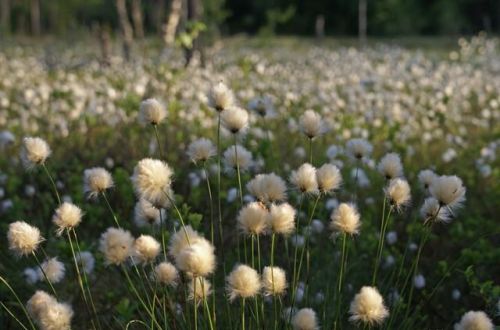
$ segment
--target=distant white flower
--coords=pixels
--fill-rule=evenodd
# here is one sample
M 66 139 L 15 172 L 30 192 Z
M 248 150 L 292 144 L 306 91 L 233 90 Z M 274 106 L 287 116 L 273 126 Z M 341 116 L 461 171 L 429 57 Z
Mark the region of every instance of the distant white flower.
M 147 99 L 142 101 L 140 105 L 139 118 L 140 122 L 145 124 L 157 125 L 166 118 L 167 113 L 162 104 L 155 99 Z
M 35 167 L 35 166 L 44 164 L 46 160 L 51 154 L 51 150 L 49 146 L 46 141 L 38 137 L 25 137 L 23 140 L 23 147 L 21 153 L 21 159 L 25 167 L 29 169 Z
M 313 139 L 321 134 L 325 133 L 326 129 L 325 124 L 323 120 L 319 114 L 312 110 L 306 110 L 299 119 L 299 125 L 301 130 L 309 139 Z
M 346 147 L 346 151 L 348 155 L 355 159 L 360 160 L 364 158 L 367 158 L 371 153 L 373 149 L 372 145 L 365 140 L 363 139 L 356 138 L 348 141 L 347 140 Z
M 417 274 L 414 278 L 413 280 L 415 288 L 420 289 L 424 288 L 426 283 L 425 278 L 422 274 Z

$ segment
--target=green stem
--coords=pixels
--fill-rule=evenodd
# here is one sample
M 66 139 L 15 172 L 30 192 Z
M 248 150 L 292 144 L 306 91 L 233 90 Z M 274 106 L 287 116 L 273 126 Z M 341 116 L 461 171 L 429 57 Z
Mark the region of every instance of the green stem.
M 119 229 L 120 228 L 122 227 L 120 225 L 118 219 L 110 204 L 106 194 L 104 190 L 102 193 L 102 195 L 109 210 L 110 211 L 115 222 Z
M 272 234 L 271 243 L 271 269 L 272 287 L 273 295 L 274 315 L 274 329 L 276 330 L 277 328 L 278 319 L 277 310 L 276 295 L 274 294 L 275 290 L 274 283 L 275 278 L 274 277 L 274 257 L 275 237 L 275 233 Z
M 59 205 L 63 203 L 61 203 L 61 199 L 60 197 L 55 183 L 53 179 L 53 178 L 48 170 L 48 169 L 45 164 L 46 163 L 42 163 L 42 166 L 51 183 L 52 187 L 54 191 Z
M 43 275 L 45 279 L 49 285 L 53 293 L 57 300 L 59 300 L 58 296 L 54 287 L 50 280 L 48 278 L 35 252 L 33 250 L 32 254 L 34 257 L 37 264 Z
M 0 304 L 11 317 L 25 330 L 29 330 L 28 329 L 15 315 L 1 300 L 0 303 Z
M 342 246 L 341 263 L 339 273 L 337 291 L 337 307 L 334 326 L 334 329 L 337 329 L 337 325 L 339 324 L 339 320 L 341 308 L 342 296 L 341 297 L 342 291 L 343 278 L 344 274 L 346 261 L 346 248 L 347 234 L 343 232 L 342 237 Z
M 206 297 L 203 296 L 204 303 L 208 317 L 209 325 L 211 330 L 214 330 L 214 324 L 212 319 L 212 315 L 210 310 L 209 307 Z M 203 295 L 205 294 L 204 281 L 201 281 L 201 284 Z M 213 306 L 214 310 L 214 314 L 215 312 L 215 305 Z M 211 295 L 214 296 L 214 294 Z M 214 315 L 215 317 L 215 314 Z
M 203 167 L 206 179 L 208 195 L 209 195 L 210 209 L 210 232 L 211 242 L 213 245 L 215 244 L 214 239 L 214 216 L 213 203 L 213 199 L 210 182 L 209 178 L 209 174 L 206 167 L 205 163 Z
M 374 286 L 376 282 L 378 271 L 380 264 L 384 246 L 385 240 L 385 235 L 390 217 L 391 214 L 393 210 L 393 206 L 390 206 L 387 216 L 385 219 L 386 220 L 382 219 L 381 228 L 379 236 L 379 239 L 376 258 L 372 277 L 372 286 Z M 384 212 L 385 210 L 385 204 L 386 200 L 384 197 Z
M 155 134 L 158 146 L 159 154 L 160 155 L 160 159 L 164 159 L 163 156 L 162 149 L 161 145 L 158 131 L 157 126 L 156 124 L 153 124 Z
M 240 169 L 238 156 L 237 145 L 237 139 L 235 134 L 234 136 L 234 145 L 236 165 L 238 182 L 239 189 L 240 205 L 243 206 L 243 197 L 241 180 Z
M 245 298 L 242 299 L 241 310 L 241 329 L 244 330 L 245 330 L 246 326 L 245 328 Z
M 166 225 L 164 219 L 163 221 L 162 208 L 158 209 L 159 213 L 160 221 L 160 227 L 161 233 L 162 247 L 164 256 L 164 260 L 167 261 L 166 245 L 165 234 Z
M 33 330 L 37 330 L 36 329 L 32 321 L 30 316 L 23 303 L 18 296 L 14 290 L 7 281 L 7 280 L 0 276 L 0 281 L 8 288 L 15 298 L 19 305 L 23 311 L 30 324 L 30 325 Z
M 193 276 L 193 296 L 194 302 L 193 306 L 194 312 L 194 326 L 195 330 L 199 329 L 198 328 L 197 311 L 197 304 L 196 297 L 197 299 L 196 288 L 196 276 Z
M 312 166 L 313 164 L 313 139 L 311 138 L 309 138 L 309 162 Z

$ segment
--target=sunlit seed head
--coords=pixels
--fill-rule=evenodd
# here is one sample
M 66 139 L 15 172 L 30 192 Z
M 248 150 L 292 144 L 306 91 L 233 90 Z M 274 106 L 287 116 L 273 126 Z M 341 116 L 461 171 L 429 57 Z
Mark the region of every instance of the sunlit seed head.
M 101 235 L 99 245 L 99 249 L 104 255 L 106 264 L 110 264 L 119 265 L 125 262 L 128 258 L 132 256 L 133 252 L 134 239 L 129 231 L 124 230 L 120 228 L 116 228 L 110 227 Z
M 248 125 L 248 121 L 249 117 L 247 111 L 241 108 L 233 106 L 224 110 L 221 114 L 221 119 L 223 126 L 233 134 L 237 134 Z
M 168 165 L 168 164 L 160 160 L 148 158 L 145 158 L 138 162 L 134 169 L 133 174 L 131 178 L 137 197 L 146 199 L 156 207 L 163 208 L 170 206 L 170 200 L 173 199 L 171 188 L 173 171 Z
M 179 269 L 185 272 L 189 277 L 204 277 L 209 275 L 214 272 L 216 263 L 214 250 L 214 246 L 207 240 L 203 238 L 199 238 L 194 242 L 189 242 L 189 246 L 188 246 L 182 250 L 176 259 L 176 262 Z
M 396 178 L 391 180 L 386 188 L 384 188 L 385 193 L 386 197 L 389 201 L 395 208 L 399 209 L 409 203 L 411 198 L 410 191 L 410 187 L 407 181 L 400 178 Z
M 360 224 L 360 216 L 354 205 L 345 203 L 341 203 L 332 213 L 331 216 L 330 229 L 335 232 L 339 233 L 343 233 L 351 235 L 359 234 Z
M 23 140 L 23 146 L 21 152 L 21 159 L 24 166 L 28 169 L 35 167 L 35 166 L 44 164 L 47 158 L 50 156 L 51 152 L 50 146 L 48 145 L 46 141 L 38 137 L 25 137 Z
M 297 170 L 293 171 L 290 177 L 290 181 L 301 193 L 314 194 L 318 193 L 318 183 L 316 175 L 316 169 L 312 165 L 308 163 L 304 163 L 304 164 L 300 166 Z
M 430 192 L 432 196 L 438 200 L 441 205 L 452 209 L 460 207 L 465 200 L 466 189 L 463 185 L 462 180 L 456 176 L 440 176 L 433 181 L 430 187 Z
M 23 221 L 17 221 L 9 225 L 7 236 L 9 245 L 9 249 L 17 256 L 22 256 L 30 254 L 35 252 L 43 239 L 38 228 L 30 225 Z
M 388 153 L 381 159 L 377 167 L 378 171 L 388 180 L 403 176 L 403 168 L 399 154 L 393 153 Z
M 154 270 L 154 279 L 160 283 L 166 285 L 174 287 L 177 286 L 179 279 L 179 274 L 177 270 L 174 265 L 169 262 L 162 262 L 156 266 Z
M 57 259 L 56 257 L 45 260 L 45 261 L 41 263 L 41 268 L 43 272 L 39 269 L 39 278 L 43 280 L 47 280 L 53 283 L 58 283 L 64 279 L 65 273 L 65 268 L 64 264 Z
M 167 115 L 167 113 L 163 105 L 155 99 L 150 98 L 143 101 L 140 103 L 139 118 L 140 122 L 144 124 L 148 124 L 157 125 L 163 121 Z
M 57 303 L 56 298 L 42 290 L 37 290 L 33 296 L 27 301 L 26 308 L 31 317 L 35 319 L 38 319 L 41 313 L 47 306 L 52 305 Z
M 240 145 L 236 145 L 236 149 L 235 146 L 228 147 L 224 153 L 223 158 L 224 164 L 226 171 L 230 172 L 234 172 L 239 168 L 240 172 L 244 172 L 248 170 L 252 164 L 252 156 L 251 152 L 247 150 L 247 149 Z
M 316 175 L 318 186 L 319 191 L 324 194 L 329 193 L 339 188 L 342 182 L 342 177 L 339 169 L 335 165 L 329 164 L 325 164 L 316 170 Z
M 59 206 L 56 210 L 52 218 L 52 222 L 57 226 L 57 234 L 60 235 L 62 234 L 64 230 L 75 228 L 81 222 L 82 216 L 82 212 L 80 208 L 73 204 L 68 202 L 65 202 Z
M 469 311 L 463 315 L 459 323 L 454 324 L 454 330 L 493 330 L 495 326 L 492 321 L 487 314 L 482 311 Z
M 357 138 L 356 138 L 348 141 L 347 140 L 346 147 L 346 151 L 348 155 L 355 159 L 360 160 L 368 157 L 372 154 L 373 147 L 369 142 L 363 139 Z
M 263 291 L 264 295 L 276 296 L 285 294 L 288 284 L 287 285 L 286 275 L 285 271 L 281 268 L 277 267 L 264 267 L 262 277 L 262 283 Z
M 316 112 L 312 110 L 306 110 L 299 119 L 299 125 L 302 132 L 304 134 L 310 139 L 312 139 L 324 133 L 325 131 L 325 125 L 320 115 Z
M 257 199 L 262 202 L 267 203 L 271 203 L 286 200 L 286 184 L 284 180 L 280 177 L 274 173 L 268 174 L 258 174 L 251 180 L 247 184 L 247 188 L 250 193 Z
M 293 316 L 292 321 L 292 326 L 294 330 L 315 330 L 319 329 L 318 322 L 316 314 L 313 309 L 309 308 L 302 308 Z
M 160 252 L 161 246 L 159 242 L 153 237 L 149 235 L 141 235 L 135 240 L 134 245 L 134 255 L 140 262 L 145 263 L 149 263 L 154 261 Z
M 142 198 L 135 204 L 134 210 L 134 222 L 139 228 L 146 227 L 157 226 L 161 224 L 161 220 L 165 221 L 166 215 L 164 211 L 152 206 L 154 205 Z M 161 211 L 161 216 L 159 215 Z
M 240 211 L 237 218 L 238 228 L 243 234 L 248 235 L 260 235 L 266 232 L 268 223 L 267 224 L 268 211 L 261 203 L 257 202 L 252 202 L 243 207 Z
M 192 244 L 204 239 L 188 224 L 184 229 L 179 230 L 172 235 L 170 242 L 168 251 L 170 255 L 176 259 L 179 257 L 181 252 Z
M 287 236 L 294 232 L 295 228 L 295 221 L 296 211 L 289 203 L 284 203 L 279 205 L 271 204 L 268 216 L 269 227 L 272 233 L 279 234 Z
M 208 96 L 209 101 L 209 105 L 217 111 L 221 112 L 233 105 L 234 101 L 233 93 L 223 82 L 219 82 L 213 86 Z
M 111 174 L 105 169 L 101 167 L 97 167 L 93 168 L 87 169 L 84 172 L 84 179 L 83 177 L 84 185 L 84 193 L 88 195 L 91 199 L 97 197 L 100 193 L 104 193 L 109 188 L 113 187 L 114 183 Z
M 230 301 L 234 301 L 237 298 L 250 298 L 256 296 L 259 292 L 261 288 L 261 282 L 260 277 L 256 270 L 246 265 L 237 265 L 233 270 L 227 277 L 226 281 L 227 281 L 226 289 L 228 293 Z
M 384 304 L 384 301 L 378 290 L 374 287 L 365 286 L 361 288 L 360 292 L 356 295 L 351 303 L 349 312 L 351 315 L 349 319 L 351 322 L 367 324 L 371 326 L 375 325 L 382 324 L 389 314 L 387 309 Z
M 55 304 L 50 304 L 45 308 L 42 311 L 39 315 L 38 319 L 36 320 L 41 330 L 71 330 L 71 320 L 74 314 L 73 310 L 69 304 L 63 303 L 53 303 Z
M 216 149 L 212 142 L 208 139 L 204 138 L 199 139 L 194 141 L 188 146 L 187 154 L 191 161 L 192 161 L 196 164 L 200 162 L 204 162 L 216 155 Z

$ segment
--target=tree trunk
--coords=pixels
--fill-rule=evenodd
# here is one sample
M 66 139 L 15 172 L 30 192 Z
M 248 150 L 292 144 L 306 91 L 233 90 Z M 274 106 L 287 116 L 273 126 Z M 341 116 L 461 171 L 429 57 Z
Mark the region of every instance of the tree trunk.
M 31 30 L 33 35 L 38 36 L 41 34 L 41 28 L 40 7 L 40 0 L 31 0 L 30 3 L 31 23 Z
M 137 38 L 141 39 L 144 37 L 143 16 L 141 2 L 141 0 L 132 0 L 132 8 L 131 6 L 132 14 L 132 18 L 134 27 L 135 35 Z
M 366 44 L 367 30 L 367 0 L 359 0 L 358 5 L 358 26 L 359 40 L 362 45 Z
M 116 0 L 116 5 L 119 18 L 120 26 L 123 36 L 123 46 L 124 56 L 126 60 L 130 60 L 130 54 L 132 45 L 133 37 L 133 31 L 128 16 L 126 4 L 125 0 Z
M 163 33 L 163 23 L 165 7 L 165 0 L 155 0 L 154 9 L 150 11 L 149 12 L 150 18 L 157 34 L 161 36 Z
M 200 61 L 203 68 L 205 64 L 205 58 L 203 49 L 200 43 L 199 36 L 193 40 L 192 48 L 185 48 L 185 53 L 186 67 L 190 64 L 193 58 L 195 53 L 199 53 L 200 57 Z M 203 8 L 202 3 L 198 0 L 187 0 L 187 20 L 192 22 L 200 20 Z
M 1 0 L 0 7 L 0 12 L 1 10 L 0 17 L 0 32 L 4 34 L 9 34 L 10 32 L 10 0 Z
M 174 43 L 176 31 L 179 24 L 182 12 L 182 0 L 171 0 L 171 4 L 170 11 L 166 24 L 164 32 L 164 41 L 167 47 L 172 45 Z

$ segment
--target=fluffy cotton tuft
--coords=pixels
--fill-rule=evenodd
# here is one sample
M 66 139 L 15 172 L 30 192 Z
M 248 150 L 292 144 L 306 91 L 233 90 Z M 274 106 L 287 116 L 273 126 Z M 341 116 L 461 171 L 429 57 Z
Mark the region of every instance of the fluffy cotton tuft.
M 431 195 L 439 201 L 440 205 L 448 207 L 452 209 L 460 206 L 465 200 L 465 195 L 466 189 L 463 185 L 462 180 L 456 176 L 440 176 L 433 181 L 430 187 L 430 191 Z
M 312 110 L 306 110 L 299 119 L 299 125 L 302 132 L 310 139 L 312 139 L 324 133 L 325 131 L 325 126 L 323 120 L 319 114 Z
M 73 204 L 65 201 L 62 205 L 57 208 L 52 218 L 52 222 L 58 227 L 57 232 L 58 235 L 61 235 L 65 229 L 71 229 L 77 226 L 81 221 L 82 216 L 82 212 L 80 208 Z
M 190 246 L 190 244 L 193 244 L 204 239 L 199 234 L 199 233 L 193 230 L 191 226 L 187 225 L 182 229 L 174 233 L 171 238 L 169 248 L 169 254 L 176 259 L 177 259 L 182 251 Z
M 487 314 L 482 311 L 469 311 L 462 316 L 460 322 L 454 325 L 454 330 L 494 330 L 494 325 L 491 320 L 487 315 Z
M 426 190 L 429 189 L 434 180 L 438 178 L 438 177 L 432 170 L 426 169 L 428 170 L 423 170 L 419 172 L 418 177 L 418 179 L 422 185 Z
M 289 203 L 284 203 L 279 205 L 271 204 L 270 209 L 268 215 L 268 221 L 270 229 L 273 233 L 277 234 L 288 235 L 292 233 L 295 229 L 295 221 L 296 211 Z
M 188 286 L 188 300 L 192 301 L 196 298 L 197 305 L 199 304 L 209 297 L 212 292 L 211 287 L 211 283 L 203 277 L 196 277 L 191 280 Z
M 346 151 L 348 155 L 355 159 L 360 160 L 364 158 L 367 158 L 372 153 L 373 147 L 370 143 L 363 139 L 356 138 L 348 141 L 347 140 L 346 147 Z
M 267 229 L 267 223 L 268 211 L 261 203 L 257 202 L 252 202 L 243 207 L 240 211 L 237 218 L 238 228 L 243 234 L 248 235 L 259 235 L 265 233 Z
M 41 330 L 69 330 L 71 327 L 71 319 L 74 313 L 70 305 L 64 303 L 60 303 L 52 296 L 42 291 L 37 291 L 29 300 L 26 307 L 30 315 L 35 321 L 37 323 Z
M 323 164 L 316 172 L 316 176 L 318 184 L 318 188 L 320 192 L 324 194 L 329 193 L 339 188 L 342 182 L 342 177 L 339 169 L 335 165 L 329 164 Z
M 187 273 L 191 277 L 204 277 L 214 272 L 216 263 L 215 261 L 214 246 L 207 240 L 203 238 L 199 238 L 196 242 L 190 242 L 189 246 L 182 250 L 176 259 L 176 262 L 179 269 Z
M 286 193 L 286 184 L 284 180 L 280 177 L 274 173 L 268 174 L 259 174 L 255 176 L 252 180 L 247 183 L 247 188 L 250 193 L 256 198 L 260 201 L 266 203 L 270 203 L 282 201 L 287 198 Z
M 41 267 L 38 274 L 40 279 L 45 279 L 53 283 L 58 283 L 64 278 L 65 272 L 65 265 L 56 258 L 58 257 L 54 257 L 42 262 Z
M 196 164 L 199 162 L 204 162 L 216 155 L 216 149 L 212 142 L 208 139 L 204 138 L 201 138 L 192 142 L 188 147 L 187 154 L 191 161 L 192 161 Z
M 388 180 L 403 176 L 403 168 L 400 157 L 397 153 L 388 153 L 381 159 L 377 167 L 378 171 Z
M 285 271 L 281 268 L 277 267 L 264 267 L 262 277 L 262 284 L 264 295 L 272 296 L 285 294 L 288 284 L 287 285 L 286 275 Z
M 155 226 L 160 225 L 162 218 L 165 222 L 166 215 L 164 211 L 152 206 L 154 205 L 142 198 L 135 204 L 134 210 L 134 222 L 138 227 Z
M 36 251 L 39 245 L 43 240 L 43 239 L 38 228 L 30 225 L 23 221 L 18 221 L 10 224 L 9 227 L 7 237 L 8 238 L 9 248 L 14 254 L 18 256 L 22 256 L 30 254 Z
M 213 86 L 209 94 L 209 105 L 215 109 L 219 112 L 223 111 L 233 105 L 234 99 L 232 91 L 223 83 L 219 82 Z
M 165 162 L 155 159 L 147 158 L 142 160 L 134 167 L 134 172 L 132 176 L 132 181 L 137 197 L 146 199 L 156 207 L 161 208 L 166 208 L 170 205 L 170 201 L 173 197 L 173 192 L 171 191 L 171 187 L 173 171 Z
M 259 293 L 261 285 L 260 277 L 256 270 L 246 265 L 237 265 L 233 270 L 227 277 L 227 284 L 226 288 L 229 295 L 229 300 L 232 301 L 239 297 L 244 298 L 249 298 L 253 297 Z
M 144 124 L 148 124 L 157 125 L 166 118 L 167 114 L 165 109 L 160 102 L 155 99 L 150 98 L 145 100 L 141 102 L 140 106 L 139 117 L 139 121 Z
M 134 239 L 129 231 L 124 230 L 120 228 L 116 228 L 110 227 L 101 235 L 99 245 L 99 249 L 104 255 L 106 264 L 110 264 L 119 265 L 126 261 L 128 257 L 132 256 L 133 251 Z
M 147 235 L 141 235 L 135 240 L 134 245 L 134 249 L 135 253 L 134 255 L 140 262 L 145 263 L 149 263 L 155 260 L 160 252 L 161 245 L 154 237 Z
M 248 125 L 249 116 L 247 111 L 241 108 L 234 106 L 232 106 L 221 113 L 221 117 L 222 123 L 226 129 L 228 129 L 232 134 L 236 134 L 240 132 L 244 128 Z
M 76 255 L 79 265 L 81 265 L 82 269 L 86 274 L 90 274 L 93 272 L 95 265 L 95 259 L 91 252 L 87 251 L 83 251 L 81 252 Z
M 47 158 L 50 156 L 51 152 L 50 146 L 48 145 L 46 141 L 38 137 L 25 137 L 23 140 L 23 147 L 21 153 L 21 159 L 25 167 L 29 169 L 35 167 L 35 166 L 44 164 Z
M 319 329 L 316 314 L 313 309 L 309 308 L 302 308 L 296 313 L 292 319 L 292 326 L 294 330 L 314 330 Z
M 315 194 L 318 193 L 318 183 L 316 175 L 316 168 L 309 163 L 305 163 L 299 167 L 296 171 L 293 171 L 290 177 L 290 182 L 299 190 L 303 193 Z
M 156 266 L 154 270 L 154 277 L 159 283 L 175 287 L 177 284 L 179 280 L 179 274 L 177 270 L 174 265 L 169 262 L 162 262 Z
M 226 170 L 229 172 L 237 170 L 238 165 L 241 173 L 249 169 L 252 164 L 252 156 L 251 152 L 247 150 L 247 149 L 240 145 L 236 145 L 236 149 L 233 145 L 226 150 L 223 155 L 224 159 L 223 159 Z
M 351 315 L 349 319 L 352 322 L 369 324 L 370 326 L 382 323 L 389 313 L 384 304 L 383 298 L 382 297 L 376 288 L 366 286 L 361 288 L 360 292 L 356 295 L 351 303 L 349 312 Z
M 95 168 L 86 169 L 84 172 L 84 193 L 88 195 L 91 199 L 97 197 L 100 193 L 104 193 L 109 188 L 113 187 L 114 183 L 111 174 L 105 169 L 101 167 L 93 167 Z
M 345 203 L 342 203 L 332 212 L 331 217 L 330 229 L 333 231 L 347 234 L 352 235 L 358 234 L 361 223 L 360 222 L 360 216 L 354 205 Z
M 438 222 L 449 222 L 451 219 L 450 215 L 446 208 L 440 206 L 439 201 L 433 197 L 429 197 L 425 199 L 425 200 L 420 210 L 421 215 L 425 224 L 429 221 Z
M 384 189 L 386 197 L 394 207 L 398 209 L 406 205 L 410 202 L 411 195 L 410 194 L 410 187 L 407 181 L 403 179 L 399 178 L 395 178 L 390 181 L 388 186 Z

